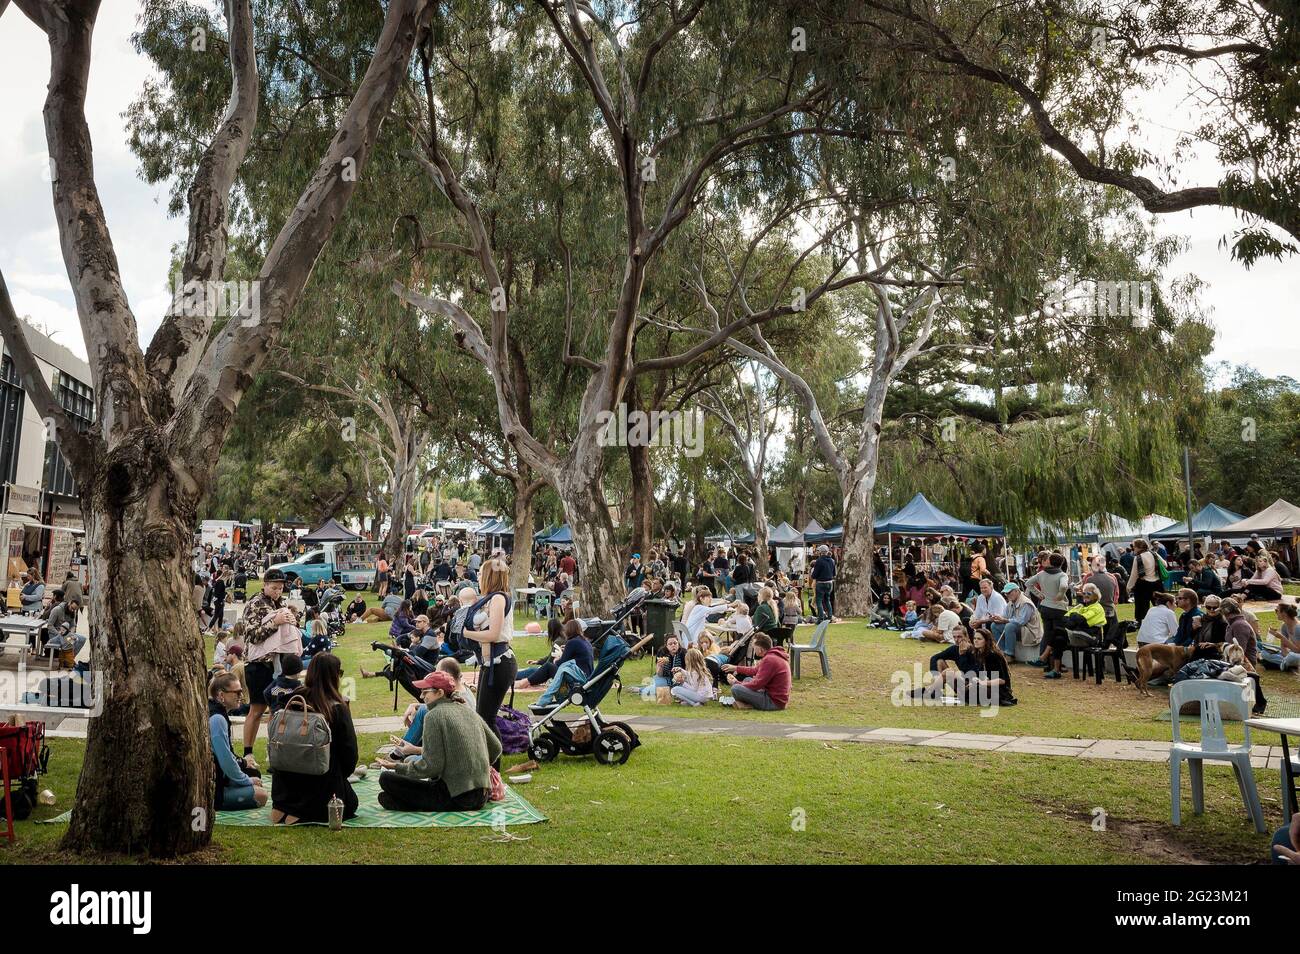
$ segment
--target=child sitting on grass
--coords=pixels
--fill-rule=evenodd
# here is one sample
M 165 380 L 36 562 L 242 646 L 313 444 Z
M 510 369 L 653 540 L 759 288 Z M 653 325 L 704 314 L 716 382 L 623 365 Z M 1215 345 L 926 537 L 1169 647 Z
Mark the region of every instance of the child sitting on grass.
M 677 636 L 674 634 L 667 637 L 664 648 L 657 653 L 654 671 L 651 684 L 642 690 L 642 698 L 648 701 L 655 701 L 658 688 L 667 688 L 671 686 L 675 670 L 685 669 L 685 653 Z
M 706 702 L 712 701 L 714 697 L 713 680 L 705 664 L 704 656 L 698 647 L 692 647 L 686 652 L 684 668 L 675 673 L 670 693 L 679 703 L 696 707 Z
M 910 629 L 914 628 L 919 618 L 917 610 L 917 603 L 913 600 L 908 600 L 905 604 L 905 612 L 903 616 L 903 624 L 905 629 Z

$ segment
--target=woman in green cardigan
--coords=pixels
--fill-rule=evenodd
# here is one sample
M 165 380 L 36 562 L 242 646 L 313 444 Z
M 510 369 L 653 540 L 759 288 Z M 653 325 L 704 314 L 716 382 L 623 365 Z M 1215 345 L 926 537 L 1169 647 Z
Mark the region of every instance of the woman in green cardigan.
M 753 626 L 755 631 L 762 632 L 769 634 L 779 626 L 780 609 L 776 601 L 775 594 L 772 588 L 764 585 L 759 591 L 758 602 L 753 615 Z
M 447 673 L 436 670 L 423 680 L 414 683 L 427 707 L 423 728 L 421 755 L 399 763 L 384 758 L 378 761 L 385 770 L 379 775 L 380 793 L 377 800 L 383 808 L 398 811 L 472 811 L 482 809 L 488 801 L 491 782 L 490 767 L 501 755 L 501 743 L 478 715 L 455 696 L 455 682 Z

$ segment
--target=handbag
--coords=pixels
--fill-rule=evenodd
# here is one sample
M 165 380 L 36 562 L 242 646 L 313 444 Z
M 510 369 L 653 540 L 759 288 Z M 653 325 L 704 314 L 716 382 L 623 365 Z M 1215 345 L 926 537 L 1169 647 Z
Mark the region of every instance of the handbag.
M 272 716 L 268 731 L 268 756 L 272 772 L 284 771 L 313 776 L 325 775 L 328 771 L 330 760 L 332 732 L 325 716 L 311 708 L 302 696 L 293 696 L 283 709 Z

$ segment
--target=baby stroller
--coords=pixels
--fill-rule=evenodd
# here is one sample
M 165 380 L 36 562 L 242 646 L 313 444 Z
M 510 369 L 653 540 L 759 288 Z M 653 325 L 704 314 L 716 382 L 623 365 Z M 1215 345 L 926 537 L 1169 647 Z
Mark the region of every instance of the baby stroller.
M 434 664 L 400 647 L 391 644 L 372 642 L 371 648 L 388 656 L 388 662 L 380 674 L 388 680 L 394 694 L 394 711 L 397 711 L 398 699 L 397 686 L 405 689 L 416 701 L 420 701 L 421 695 L 420 690 L 414 688 L 413 683 L 422 680 L 434 670 Z
M 528 756 L 540 763 L 552 761 L 561 753 L 573 756 L 593 755 L 599 764 L 620 765 L 627 761 L 633 749 L 641 745 L 638 736 L 627 723 L 609 721 L 596 708 L 616 683 L 622 688 L 618 675 L 622 666 L 633 652 L 639 650 L 654 638 L 650 634 L 631 646 L 624 637 L 622 623 L 647 596 L 645 588 L 636 588 L 611 613 L 611 619 L 591 621 L 585 631 L 597 656 L 593 674 L 585 683 L 570 686 L 567 697 L 554 705 L 544 706 L 535 704 L 530 707 L 531 715 L 542 717 L 530 727 Z M 580 707 L 586 717 L 570 722 L 560 721 L 556 716 L 569 707 Z
M 330 587 L 322 596 L 318 610 L 320 617 L 325 620 L 327 628 L 327 634 L 332 644 L 336 644 L 339 639 L 345 634 L 346 627 L 341 607 L 345 596 L 344 591 L 338 587 Z
M 50 749 L 44 744 L 45 726 L 44 722 L 29 722 L 19 726 L 0 726 L 0 747 L 6 752 L 7 766 L 7 779 L 10 784 L 10 803 L 14 820 L 25 820 L 37 803 L 37 778 L 47 771 Z M 12 830 L 7 834 L 12 841 Z

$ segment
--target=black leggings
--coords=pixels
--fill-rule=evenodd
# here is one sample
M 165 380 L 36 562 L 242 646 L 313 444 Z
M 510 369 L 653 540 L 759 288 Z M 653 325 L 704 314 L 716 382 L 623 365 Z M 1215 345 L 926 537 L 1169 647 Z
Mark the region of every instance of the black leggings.
M 487 801 L 487 790 L 473 789 L 456 796 L 450 794 L 444 781 L 440 778 L 431 781 L 410 778 L 392 771 L 383 771 L 379 776 L 380 793 L 379 798 L 381 806 L 388 810 L 425 812 L 446 811 L 473 811 L 482 809 Z
M 1150 581 L 1143 579 L 1138 579 L 1135 584 L 1133 595 L 1135 606 L 1135 621 L 1141 623 L 1149 610 L 1152 594 L 1158 591 L 1161 584 L 1157 581 Z
M 499 660 L 493 665 L 480 668 L 480 680 L 476 688 L 476 711 L 500 741 L 501 735 L 495 719 L 507 693 L 513 688 L 517 673 L 517 662 L 513 655 Z M 499 758 L 492 766 L 499 768 Z
M 1268 587 L 1256 584 L 1248 584 L 1242 592 L 1246 599 L 1254 601 L 1260 601 L 1277 602 L 1281 598 L 1278 594 Z

